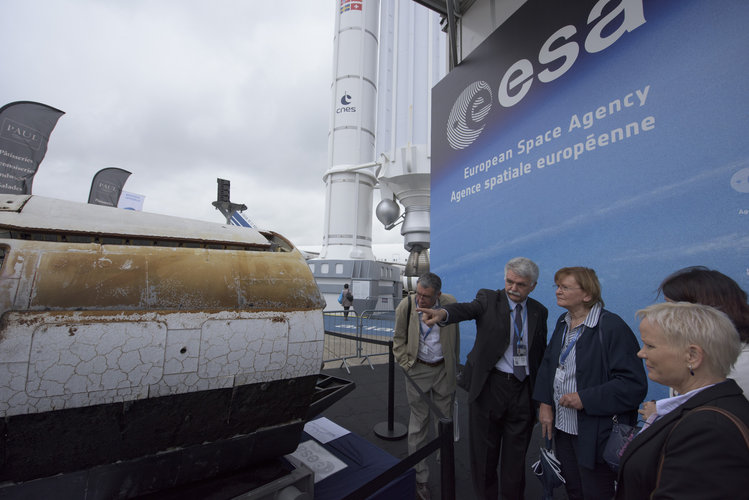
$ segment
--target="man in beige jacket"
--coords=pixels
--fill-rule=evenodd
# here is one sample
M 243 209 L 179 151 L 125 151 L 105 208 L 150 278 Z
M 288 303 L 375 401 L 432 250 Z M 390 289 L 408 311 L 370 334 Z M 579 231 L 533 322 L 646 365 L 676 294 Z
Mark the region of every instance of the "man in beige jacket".
M 441 293 L 441 279 L 435 273 L 425 273 L 418 279 L 416 293 L 403 299 L 396 309 L 396 317 L 393 344 L 394 357 L 408 375 L 431 400 L 445 417 L 452 418 L 454 395 L 456 387 L 456 367 L 459 360 L 459 329 L 457 324 L 442 326 L 436 325 L 429 327 L 422 322 L 417 308 L 439 308 L 444 305 L 457 302 L 453 296 Z M 428 442 L 429 406 L 410 382 L 406 380 L 406 392 L 411 410 L 408 429 L 408 452 L 412 454 Z M 427 486 L 429 471 L 424 459 L 415 466 L 417 486 L 417 496 L 423 500 L 430 498 Z M 437 416 L 434 420 L 436 426 Z

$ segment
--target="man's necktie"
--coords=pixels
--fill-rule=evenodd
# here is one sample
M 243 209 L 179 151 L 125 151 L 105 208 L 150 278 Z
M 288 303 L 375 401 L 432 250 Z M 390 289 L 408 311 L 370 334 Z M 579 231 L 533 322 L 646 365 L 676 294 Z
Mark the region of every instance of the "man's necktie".
M 513 353 L 514 359 L 518 354 L 517 346 L 523 332 L 522 311 L 522 305 L 518 304 L 515 307 L 515 316 L 514 320 L 515 324 L 515 332 L 513 332 L 514 341 L 513 342 Z M 526 377 L 526 370 L 525 366 L 519 366 L 513 361 L 513 373 L 518 380 L 523 381 Z M 526 351 L 523 355 L 527 357 L 527 346 Z

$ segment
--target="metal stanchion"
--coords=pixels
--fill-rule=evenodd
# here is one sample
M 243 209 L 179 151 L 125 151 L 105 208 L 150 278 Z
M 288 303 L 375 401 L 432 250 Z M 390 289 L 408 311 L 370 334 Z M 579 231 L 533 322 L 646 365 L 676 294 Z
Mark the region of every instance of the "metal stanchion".
M 393 344 L 392 340 L 388 342 L 389 354 L 389 359 L 388 366 L 389 370 L 388 377 L 388 420 L 385 422 L 380 422 L 374 426 L 374 434 L 381 438 L 388 440 L 397 440 L 401 439 L 407 435 L 407 427 L 400 423 L 394 422 L 394 377 L 395 361 L 393 351 Z
M 442 500 L 455 500 L 456 496 L 456 492 L 454 454 L 454 421 L 441 417 L 438 423 L 440 444 L 440 459 Z

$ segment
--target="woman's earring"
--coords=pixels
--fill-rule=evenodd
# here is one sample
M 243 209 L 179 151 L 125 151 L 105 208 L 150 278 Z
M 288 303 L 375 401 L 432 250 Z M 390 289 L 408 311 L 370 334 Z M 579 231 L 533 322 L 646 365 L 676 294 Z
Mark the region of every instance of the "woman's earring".
M 692 376 L 696 375 L 695 374 L 693 370 L 691 363 L 690 365 L 688 365 L 691 377 Z

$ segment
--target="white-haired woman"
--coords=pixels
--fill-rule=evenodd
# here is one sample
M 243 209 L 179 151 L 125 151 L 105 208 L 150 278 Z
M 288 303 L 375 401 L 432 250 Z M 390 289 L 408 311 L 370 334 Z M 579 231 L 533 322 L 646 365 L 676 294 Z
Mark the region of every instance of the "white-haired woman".
M 749 498 L 749 403 L 736 383 L 726 377 L 739 354 L 741 347 L 739 336 L 730 319 L 723 313 L 709 306 L 679 302 L 655 304 L 637 312 L 643 346 L 638 354 L 645 362 L 649 378 L 655 382 L 674 388 L 679 395 L 656 402 L 657 412 L 649 418 L 640 434 L 630 443 L 621 459 L 616 499 L 667 498 L 692 499 L 727 499 Z

